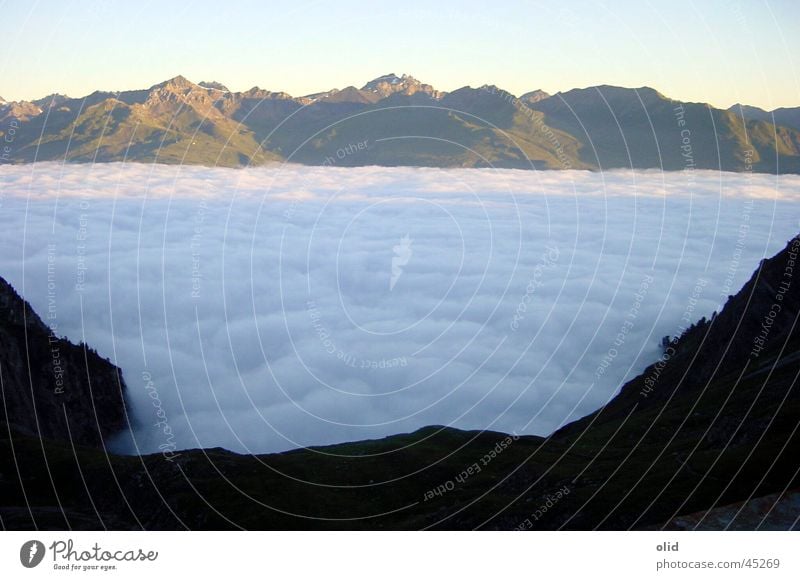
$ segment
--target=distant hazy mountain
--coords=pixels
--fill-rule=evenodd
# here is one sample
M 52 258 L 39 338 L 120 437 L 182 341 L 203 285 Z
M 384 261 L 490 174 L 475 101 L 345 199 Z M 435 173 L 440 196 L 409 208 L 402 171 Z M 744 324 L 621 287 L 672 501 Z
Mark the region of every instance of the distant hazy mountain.
M 213 89 L 226 92 L 230 92 L 228 88 L 224 85 L 218 82 L 214 81 L 200 81 L 199 86 L 204 88 Z
M 800 130 L 800 107 L 788 108 L 780 108 L 769 111 L 756 107 L 742 104 L 737 104 L 728 109 L 736 114 L 740 115 L 749 120 L 758 120 L 785 126 Z
M 353 86 L 297 97 L 256 87 L 244 92 L 232 92 L 216 81 L 195 84 L 179 76 L 146 89 L 113 93 L 98 91 L 78 99 L 56 94 L 32 102 L 0 103 L 0 135 L 6 134 L 14 120 L 13 151 L 6 156 L 12 163 L 37 160 L 130 161 L 238 166 L 288 161 L 313 165 L 405 165 L 416 166 L 604 169 L 630 167 L 675 170 L 697 168 L 769 172 L 800 172 L 800 109 L 781 109 L 768 113 L 754 107 L 742 106 L 725 111 L 706 104 L 676 102 L 649 88 L 632 89 L 608 86 L 577 89 L 551 96 L 538 89 L 518 97 L 492 84 L 445 93 L 408 75 L 387 74 L 358 87 Z

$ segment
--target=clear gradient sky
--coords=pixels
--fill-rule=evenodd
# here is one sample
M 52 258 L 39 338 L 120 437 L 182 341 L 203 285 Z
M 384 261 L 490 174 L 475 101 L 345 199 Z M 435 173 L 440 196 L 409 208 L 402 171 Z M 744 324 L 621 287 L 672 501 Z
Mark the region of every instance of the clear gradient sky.
M 300 95 L 352 84 L 359 86 L 382 73 L 407 73 L 442 90 L 491 83 L 516 94 L 539 88 L 552 92 L 601 84 L 635 87 L 650 86 L 675 99 L 708 102 L 724 108 L 738 101 L 769 109 L 800 104 L 800 4 L 797 0 L 555 1 L 400 1 L 300 0 L 275 2 L 225 1 L 162 2 L 150 1 L 0 1 L 0 94 L 8 100 L 33 99 L 56 91 L 79 97 L 96 89 L 113 90 L 144 88 L 181 73 L 193 81 L 216 80 L 237 91 L 255 86 Z

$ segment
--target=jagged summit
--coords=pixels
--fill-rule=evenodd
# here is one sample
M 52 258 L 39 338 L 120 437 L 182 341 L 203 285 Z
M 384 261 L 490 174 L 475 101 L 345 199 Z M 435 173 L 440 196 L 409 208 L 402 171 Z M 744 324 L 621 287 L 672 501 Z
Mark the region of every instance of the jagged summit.
M 435 89 L 430 85 L 422 83 L 410 75 L 405 74 L 398 76 L 392 72 L 378 77 L 365 84 L 361 89 L 361 91 L 377 94 L 381 99 L 397 93 L 411 96 L 419 91 L 435 98 L 441 98 L 445 93 Z
M 34 104 L 43 109 L 48 108 L 56 107 L 60 105 L 69 100 L 68 96 L 57 93 L 54 93 L 43 98 L 32 101 Z
M 188 89 L 197 88 L 198 85 L 190 81 L 181 75 L 179 75 L 150 87 L 150 91 L 164 88 L 171 89 Z
M 390 73 L 385 75 L 380 76 L 367 83 L 363 88 L 365 90 L 369 89 L 372 86 L 381 83 L 397 84 L 403 81 L 403 80 L 407 75 L 404 74 L 403 77 L 399 77 L 394 73 Z
M 145 108 L 157 111 L 160 114 L 170 114 L 169 109 L 175 105 L 188 106 L 207 118 L 219 120 L 223 115 L 214 104 L 229 94 L 213 88 L 204 87 L 190 81 L 182 76 L 177 76 L 153 87 L 146 92 L 146 99 L 143 104 Z
M 40 115 L 42 111 L 41 107 L 32 102 L 25 101 L 13 102 L 3 102 L 0 111 L 0 121 L 12 118 L 19 122 L 26 122 Z
M 406 139 L 348 159 L 348 163 L 386 166 L 493 167 L 528 169 L 567 169 L 656 168 L 681 171 L 686 165 L 674 109 L 679 103 L 648 87 L 628 88 L 603 85 L 559 93 L 555 99 L 540 90 L 524 93 L 517 102 L 507 90 L 490 84 L 478 88 L 462 87 L 447 94 L 407 74 L 391 73 L 375 77 L 360 88 L 349 86 L 299 97 L 257 88 L 235 93 L 216 81 L 193 82 L 180 75 L 145 89 L 118 92 L 98 91 L 77 99 L 55 94 L 33 102 L 4 103 L 0 108 L 0 123 L 14 119 L 14 163 L 49 160 L 90 161 L 124 161 L 247 166 L 283 160 L 291 153 L 293 162 L 316 165 L 339 147 L 366 139 L 387 144 L 395 132 L 431 137 L 440 145 L 429 151 Z M 754 118 L 758 110 L 743 108 L 737 113 L 700 103 L 682 103 L 684 118 L 691 119 L 694 148 L 693 167 L 712 170 L 800 173 L 800 108 L 775 110 L 764 119 Z M 551 136 L 541 129 L 541 121 L 558 133 Z M 452 150 L 440 144 L 450 141 L 464 147 Z M 0 139 L 12 127 L 0 124 Z
M 525 93 L 519 97 L 520 100 L 528 104 L 533 104 L 546 99 L 552 95 L 540 89 L 537 89 L 532 91 Z
M 295 98 L 284 92 L 275 92 L 264 89 L 262 89 L 256 85 L 246 91 L 239 93 L 228 93 L 234 101 L 238 98 L 257 99 L 269 99 L 292 100 Z
M 216 81 L 201 81 L 198 85 L 200 87 L 217 91 L 230 92 L 230 90 L 223 84 Z

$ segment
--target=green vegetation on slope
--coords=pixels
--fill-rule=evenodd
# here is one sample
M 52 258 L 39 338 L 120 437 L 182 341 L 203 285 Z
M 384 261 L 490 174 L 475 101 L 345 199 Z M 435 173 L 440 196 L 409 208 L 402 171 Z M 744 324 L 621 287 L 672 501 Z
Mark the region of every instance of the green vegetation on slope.
M 735 171 L 800 172 L 800 130 L 788 126 L 774 125 L 765 117 L 746 109 L 724 111 L 705 104 L 674 102 L 650 88 L 630 89 L 607 86 L 578 89 L 550 96 L 534 91 L 519 99 L 498 87 L 463 88 L 444 94 L 410 77 L 383 76 L 358 89 L 352 87 L 300 98 L 255 88 L 242 93 L 229 93 L 211 82 L 201 87 L 180 76 L 147 89 L 120 93 L 95 92 L 80 100 L 57 95 L 29 103 L 0 105 L 0 136 L 8 132 L 11 120 L 16 124 L 11 162 L 42 160 L 97 161 L 132 161 L 232 166 L 258 165 L 278 160 L 315 165 L 364 165 L 560 169 L 661 168 L 667 170 L 704 168 Z M 370 145 L 355 155 L 336 156 L 340 150 L 363 142 Z

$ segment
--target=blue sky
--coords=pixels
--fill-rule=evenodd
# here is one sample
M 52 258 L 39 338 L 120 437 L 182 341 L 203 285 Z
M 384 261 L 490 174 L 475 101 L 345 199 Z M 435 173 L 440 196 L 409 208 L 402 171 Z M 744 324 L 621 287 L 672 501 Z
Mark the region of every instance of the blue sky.
M 654 87 L 670 97 L 727 107 L 738 101 L 768 108 L 800 105 L 800 3 L 789 1 L 711 1 L 523 2 L 431 1 L 375 2 L 336 1 L 254 2 L 243 1 L 147 2 L 85 1 L 0 2 L 0 94 L 7 99 L 37 98 L 56 91 L 79 97 L 95 89 L 114 90 L 144 88 L 181 73 L 192 81 L 216 80 L 237 91 L 255 86 L 298 95 L 363 83 L 386 72 L 408 73 L 443 90 L 493 83 L 517 95 L 538 88 L 551 92 L 601 84 Z

